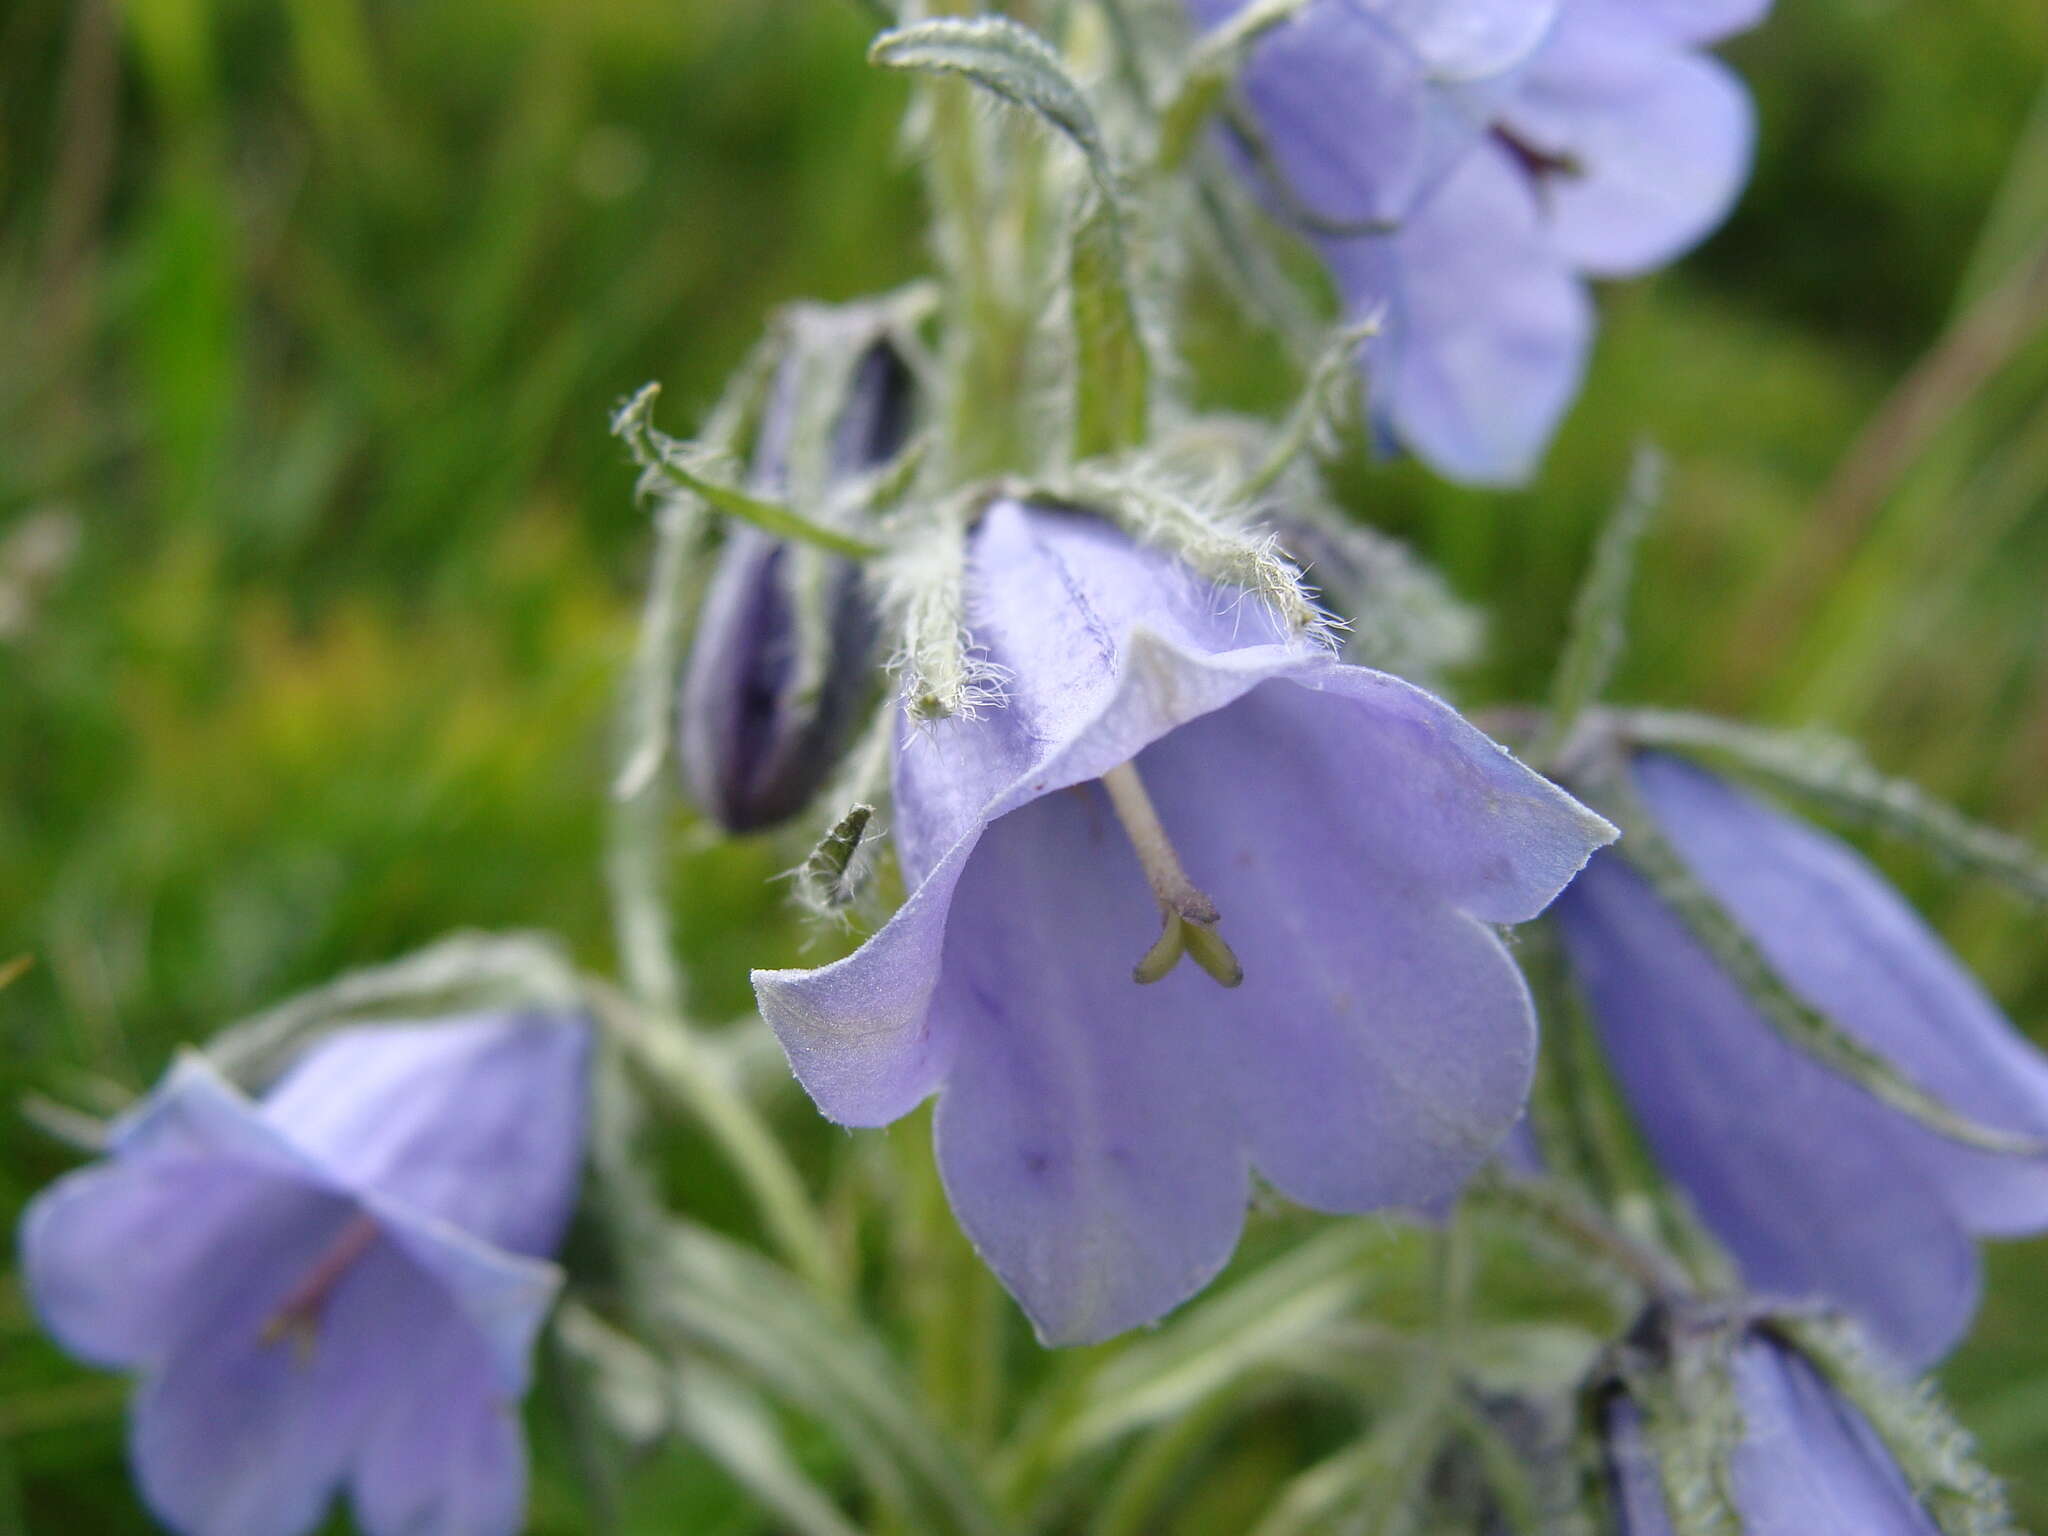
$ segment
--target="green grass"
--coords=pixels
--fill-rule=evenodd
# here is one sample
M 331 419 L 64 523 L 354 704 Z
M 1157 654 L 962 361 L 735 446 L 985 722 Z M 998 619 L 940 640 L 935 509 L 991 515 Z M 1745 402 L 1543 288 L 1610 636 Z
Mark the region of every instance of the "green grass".
M 610 964 L 598 863 L 605 713 L 631 635 L 647 529 L 604 412 L 621 393 L 659 376 L 672 426 L 704 407 L 776 302 L 871 292 L 923 269 L 916 177 L 895 152 L 903 85 L 864 67 L 867 12 L 845 0 L 510 0 L 502 5 L 350 0 L 24 0 L 0 14 L 0 552 L 34 518 L 75 537 L 75 555 L 32 585 L 33 621 L 0 637 L 0 958 L 32 952 L 34 969 L 0 994 L 0 1100 L 38 1091 L 89 1104 L 149 1082 L 177 1043 L 333 973 L 468 925 L 551 927 L 594 967 Z M 1612 294 L 1593 378 L 1536 491 L 1502 498 L 1446 489 L 1412 466 L 1338 471 L 1355 510 L 1411 538 L 1496 617 L 1474 702 L 1540 692 L 1592 536 L 1643 435 L 1675 458 L 1672 504 L 1648 551 L 1623 697 L 1845 728 L 1879 759 L 1998 823 L 2048 843 L 2048 338 L 2036 333 L 1943 427 L 1866 528 L 1813 557 L 1802 541 L 1833 468 L 1890 385 L 2048 220 L 2048 134 L 2015 162 L 2048 56 L 2048 13 L 2021 0 L 1786 0 L 1783 17 L 1734 51 L 1758 91 L 1764 136 L 1755 190 L 1729 229 L 1679 271 Z M 119 1474 L 119 1389 L 60 1361 L 8 1291 L 0 1300 L 0 1530 L 144 1530 Z M 1948 1377 L 2033 1519 L 2048 1521 L 2048 1343 L 2033 1303 L 2048 1285 L 2048 1242 L 2001 1250 L 1983 1325 Z M 711 850 L 687 840 L 679 875 L 700 991 L 715 1012 L 742 1010 L 746 966 L 793 952 L 765 844 Z M 2038 913 L 1889 850 L 1883 857 L 2023 1022 L 2048 1032 L 2048 959 Z M 678 1452 L 636 1478 L 628 1530 L 761 1531 L 723 1478 Z M 65 1152 L 11 1115 L 0 1126 L 0 1217 L 68 1163 Z M 538 1529 L 577 1530 L 563 1447 L 540 1407 Z M 1233 366 L 1235 328 L 1204 327 L 1199 369 L 1219 399 L 1259 393 Z M 1219 1475 L 1219 1499 L 1288 1451 L 1268 1434 Z M 740 1219 L 715 1191 L 702 1214 Z

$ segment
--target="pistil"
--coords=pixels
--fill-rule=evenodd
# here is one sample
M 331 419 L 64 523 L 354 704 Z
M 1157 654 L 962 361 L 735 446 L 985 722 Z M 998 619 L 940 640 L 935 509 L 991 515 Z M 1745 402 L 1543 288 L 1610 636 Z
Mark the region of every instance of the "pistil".
M 264 1343 L 273 1344 L 290 1337 L 301 1355 L 309 1354 L 316 1335 L 320 1314 L 336 1285 L 377 1239 L 380 1230 L 373 1217 L 359 1213 L 348 1222 L 264 1323 L 261 1336 Z
M 1213 931 L 1221 916 L 1213 901 L 1189 879 L 1133 762 L 1128 761 L 1102 775 L 1101 781 L 1142 867 L 1163 916 L 1161 936 L 1133 968 L 1134 980 L 1145 985 L 1163 979 L 1185 954 L 1223 987 L 1236 987 L 1243 979 L 1242 967 L 1226 942 Z
M 1583 163 L 1570 151 L 1550 150 L 1533 143 L 1505 124 L 1496 122 L 1490 130 L 1492 138 L 1508 153 L 1528 180 L 1539 198 L 1546 202 L 1556 181 L 1581 179 L 1585 173 Z

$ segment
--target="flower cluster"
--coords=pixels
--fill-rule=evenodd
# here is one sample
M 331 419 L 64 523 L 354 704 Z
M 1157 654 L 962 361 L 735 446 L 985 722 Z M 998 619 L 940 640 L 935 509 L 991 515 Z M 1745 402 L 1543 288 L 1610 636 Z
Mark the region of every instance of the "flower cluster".
M 1334 349 L 1283 427 L 1203 415 L 1158 359 L 1149 239 L 1188 199 L 1156 199 L 1053 46 L 1006 19 L 947 17 L 890 31 L 875 57 L 981 85 L 1043 120 L 1018 135 L 928 100 L 946 293 L 789 311 L 696 445 L 654 431 L 649 385 L 614 420 L 665 505 L 609 856 L 624 986 L 548 966 L 547 1007 L 378 1024 L 395 1006 L 535 983 L 540 961 L 492 963 L 487 941 L 270 1016 L 297 1051 L 280 1075 L 194 1053 L 110 1129 L 102 1158 L 36 1197 L 19 1228 L 24 1286 L 42 1324 L 74 1356 L 136 1377 L 130 1456 L 147 1507 L 186 1536 L 304 1536 L 343 1498 L 368 1536 L 509 1536 L 524 1523 L 527 1454 L 519 1420 L 590 1141 L 611 1248 L 559 1328 L 562 1353 L 600 1361 L 589 1415 L 636 1443 L 685 1434 L 806 1535 L 853 1528 L 779 1439 L 778 1404 L 843 1438 L 889 1529 L 917 1530 L 924 1497 L 979 1534 L 1071 1483 L 1215 1335 L 1172 1315 L 1230 1266 L 1260 1188 L 1309 1211 L 1442 1223 L 1436 1321 L 1408 1404 L 1354 1393 L 1397 1432 L 1335 1459 L 1341 1474 L 1399 1459 L 1424 1502 L 1455 1482 L 1449 1436 L 1487 1437 L 1482 1462 L 1518 1453 L 1493 1422 L 1573 1418 L 1598 1462 L 1533 1448 L 1632 1531 L 1854 1536 L 2003 1529 L 1999 1497 L 1946 1421 L 1896 1373 L 1938 1363 L 1976 1311 L 1980 1239 L 2048 1230 L 2048 1064 L 1874 868 L 1833 838 L 1627 729 L 1603 702 L 1627 561 L 1603 540 L 1549 708 L 1466 716 L 1435 691 L 1477 623 L 1405 549 L 1347 523 L 1305 464 L 1348 354 Z M 1223 155 L 1321 253 L 1354 315 L 1380 319 L 1365 365 L 1376 424 L 1455 479 L 1505 484 L 1530 474 L 1579 381 L 1593 326 L 1585 279 L 1647 272 L 1706 235 L 1743 182 L 1752 132 L 1742 87 L 1703 50 L 1762 18 L 1758 0 L 1186 0 L 1200 29 L 1257 20 L 1221 99 Z M 767 1091 L 691 1013 L 665 888 L 674 781 L 721 833 L 831 828 L 796 868 L 809 908 L 848 918 L 870 862 L 902 901 L 839 959 L 752 974 L 762 1024 L 824 1117 L 877 1128 L 931 1107 L 937 1173 L 962 1233 L 1047 1346 L 1092 1345 L 1161 1322 L 1196 1341 L 1121 1400 L 1079 1371 L 1016 1414 L 1037 1441 L 977 1469 L 1005 1488 L 983 1508 L 942 1420 L 914 1403 L 848 1298 L 931 1285 L 923 1202 L 884 1195 L 881 1221 L 919 1206 L 914 1240 L 867 1245 L 864 1211 L 814 1210 L 754 1097 Z M 1533 1385 L 1497 1393 L 1473 1365 L 1467 1221 L 1502 1208 L 1623 1282 L 1623 1313 Z M 687 1110 L 744 1189 L 787 1269 L 676 1217 L 635 1159 L 655 1101 Z M 1300 1359 L 1357 1345 L 1356 1292 L 1332 1283 L 1279 1344 L 1229 1339 L 1210 1395 L 1260 1373 L 1355 1388 Z M 1574 988 L 1609 1069 L 1539 1075 L 1538 1006 L 1567 1008 Z M 946 1352 L 972 1335 L 1009 1357 L 984 1314 L 937 1329 L 928 1378 L 966 1375 Z M 1133 1530 L 1163 1467 L 1140 1453 L 1110 1523 Z M 1555 938 L 1564 973 L 1533 993 L 1519 953 L 1529 934 Z M 868 1247 L 918 1255 L 902 1287 L 864 1285 Z M 1547 1153 L 1620 1109 L 1641 1137 L 1584 1135 L 1572 1168 Z M 1057 250 L 1062 280 L 1010 293 L 1003 277 Z M 617 1032 L 595 1095 L 586 1003 Z M 1472 1531 L 1501 1528 L 1492 1488 L 1464 1503 Z M 1048 358 L 1073 375 L 1065 404 L 1047 405 Z M 1048 151 L 1047 126 L 1079 148 L 1089 176 Z
M 1980 1273 L 1974 1238 L 2048 1230 L 2048 1157 L 2006 1156 L 1957 1144 L 1835 1074 L 1777 1036 L 1741 983 L 1714 961 L 1645 880 L 1617 856 L 1601 856 L 1558 904 L 1555 916 L 1616 1074 L 1658 1159 L 1762 1293 L 1841 1306 L 1904 1361 L 1931 1365 L 1957 1343 L 1975 1311 Z M 1990 1127 L 2048 1143 L 2048 1060 L 2026 1043 L 1924 923 L 1863 859 L 1838 841 L 1760 803 L 1704 769 L 1666 754 L 1643 753 L 1630 763 L 1632 786 L 1689 869 L 1801 996 L 1954 1110 Z
M 1312 0 L 1261 43 L 1243 74 L 1238 153 L 1276 210 L 1314 241 L 1351 312 L 1382 318 L 1366 367 L 1375 417 L 1387 433 L 1447 475 L 1482 485 L 1527 480 L 1579 386 L 1595 326 L 1583 279 L 1632 277 L 1666 264 L 1722 221 L 1747 175 L 1753 132 L 1747 96 L 1733 75 L 1700 50 L 1760 21 L 1765 0 Z M 1196 21 L 1209 26 L 1233 17 L 1245 0 L 1188 0 Z

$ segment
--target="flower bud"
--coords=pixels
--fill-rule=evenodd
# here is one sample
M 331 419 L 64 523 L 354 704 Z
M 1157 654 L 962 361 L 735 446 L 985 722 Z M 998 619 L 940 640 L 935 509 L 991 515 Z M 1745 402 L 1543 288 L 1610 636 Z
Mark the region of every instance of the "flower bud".
M 1771 1536 L 1935 1536 L 1938 1530 L 1959 1528 L 1935 1516 L 1965 1516 L 1960 1529 L 2004 1529 L 2002 1492 L 1979 1470 L 1945 1410 L 1926 1393 L 1831 1348 L 1816 1357 L 1804 1347 L 1809 1331 L 1831 1336 L 1833 1325 L 1795 1317 L 1699 1324 L 1652 1317 L 1623 1350 L 1619 1383 L 1609 1387 L 1597 1417 L 1618 1527 L 1632 1536 L 1676 1536 L 1739 1531 Z
M 727 536 L 708 586 L 682 683 L 678 712 L 679 756 L 689 794 L 703 811 L 730 832 L 760 831 L 796 816 L 828 777 L 866 701 L 877 631 L 874 613 L 855 562 L 781 541 L 752 527 L 733 526 Z M 872 341 L 847 370 L 828 341 L 808 347 L 800 324 L 778 373 L 754 447 L 751 482 L 762 491 L 806 502 L 806 513 L 830 521 L 832 492 L 895 457 L 907 439 L 912 408 L 912 375 L 887 339 Z M 836 363 L 844 370 L 843 395 L 821 412 L 814 399 Z

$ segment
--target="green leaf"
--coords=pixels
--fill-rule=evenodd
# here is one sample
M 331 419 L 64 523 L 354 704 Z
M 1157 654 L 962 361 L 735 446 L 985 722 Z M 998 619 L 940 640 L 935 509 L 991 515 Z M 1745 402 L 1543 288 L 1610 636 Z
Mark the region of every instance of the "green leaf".
M 1150 364 L 1131 282 L 1118 208 L 1107 193 L 1088 199 L 1072 232 L 1069 279 L 1070 305 L 1075 344 L 1075 394 L 1074 455 L 1081 460 L 1138 446 L 1146 436 L 1149 418 Z
M 1665 465 L 1660 453 L 1646 446 L 1637 452 L 1626 489 L 1597 540 L 1591 566 L 1575 598 L 1569 634 L 1553 678 L 1549 712 L 1542 735 L 1529 756 L 1539 766 L 1553 761 L 1586 707 L 1598 701 L 1610 681 L 1624 645 L 1626 608 L 1631 595 L 1638 545 L 1661 501 Z
M 1698 880 L 1680 854 L 1669 844 L 1624 779 L 1625 770 L 1601 773 L 1593 787 L 1600 806 L 1624 829 L 1616 850 L 1644 877 L 1783 1040 L 1879 1099 L 1959 1144 L 2010 1156 L 2048 1157 L 2048 1144 L 1986 1126 L 1960 1114 L 1902 1075 L 1890 1061 L 1845 1032 L 1835 1022 L 1795 993 L 1740 924 Z
M 1077 145 L 1086 160 L 1095 188 L 1076 218 L 1070 242 L 1069 280 L 1071 315 L 1075 341 L 1075 456 L 1083 459 L 1135 446 L 1144 439 L 1149 417 L 1150 366 L 1136 305 L 1127 243 L 1123 188 L 1091 105 L 1054 50 L 1035 33 L 1002 17 L 936 18 L 883 33 L 870 47 L 869 59 L 882 67 L 961 76 L 1040 117 Z
M 1316 447 L 1318 439 L 1330 434 L 1330 428 L 1349 397 L 1354 374 L 1352 366 L 1360 348 L 1378 334 L 1382 324 L 1376 314 L 1360 322 L 1339 327 L 1317 359 L 1288 418 L 1265 461 L 1237 489 L 1239 499 L 1253 501 L 1272 488 L 1296 461 Z
M 666 1360 L 577 1303 L 564 1304 L 555 1322 L 557 1340 L 578 1369 L 579 1383 L 612 1431 L 628 1448 L 643 1451 L 670 1431 L 702 1449 L 796 1536 L 859 1536 L 859 1532 L 822 1488 L 802 1471 L 776 1419 L 758 1394 L 726 1370 L 700 1356 Z
M 796 872 L 798 898 L 807 909 L 825 915 L 841 913 L 856 900 L 864 884 L 865 864 L 863 857 L 864 842 L 874 811 L 874 805 L 864 802 L 853 804 L 819 841 Z
M 1659 1368 L 1625 1370 L 1631 1396 L 1642 1411 L 1643 1434 L 1653 1452 L 1673 1536 L 1742 1536 L 1745 1527 L 1732 1486 L 1731 1458 L 1745 1431 L 1730 1368 L 1731 1334 L 1724 1330 L 1677 1339 L 1666 1362 Z
M 1622 734 L 1633 744 L 1683 751 L 1719 759 L 1778 788 L 1807 798 L 1823 808 L 1920 846 L 1968 870 L 1994 879 L 2036 902 L 2048 903 L 2048 856 L 2023 841 L 1975 822 L 1910 781 L 1886 776 L 1871 765 L 1855 743 L 1825 733 L 1774 731 L 1680 711 L 1628 710 L 1616 716 Z
M 1352 1444 L 1288 1479 L 1252 1536 L 1311 1536 L 1334 1529 L 1362 1530 L 1392 1536 L 1418 1531 L 1425 1484 L 1451 1429 L 1450 1396 L 1441 1372 L 1417 1383 L 1405 1399 Z
M 870 46 L 869 61 L 884 68 L 958 75 L 1039 116 L 1070 139 L 1081 150 L 1106 201 L 1116 203 L 1119 193 L 1112 165 L 1092 107 L 1055 52 L 1043 39 L 1023 26 L 998 16 L 932 19 L 881 33 Z
M 916 1391 L 854 1319 L 819 1304 L 787 1272 L 734 1242 L 686 1222 L 671 1222 L 658 1253 L 649 1256 L 667 1277 L 659 1301 L 662 1315 L 682 1334 L 725 1355 L 734 1365 L 834 1427 L 873 1475 L 894 1478 L 920 1501 L 925 1519 L 916 1529 L 974 1536 L 998 1536 L 1002 1528 L 945 1431 L 924 1417 Z
M 1251 1371 L 1294 1357 L 1306 1341 L 1355 1312 L 1376 1281 L 1370 1261 L 1385 1239 L 1364 1222 L 1338 1223 L 1243 1279 L 1210 1295 L 1172 1322 L 1131 1344 L 1095 1378 L 1086 1406 L 1074 1417 L 1062 1440 L 1063 1456 L 1078 1455 L 1146 1425 L 1174 1417 Z
M 613 415 L 612 432 L 626 442 L 651 482 L 700 498 L 715 511 L 749 523 L 774 536 L 856 559 L 868 559 L 883 553 L 882 548 L 806 518 L 788 506 L 751 495 L 717 477 L 712 469 L 713 455 L 694 449 L 652 428 L 651 409 L 660 387 L 650 383 L 624 402 Z

